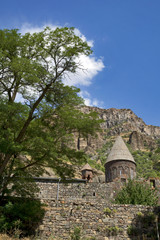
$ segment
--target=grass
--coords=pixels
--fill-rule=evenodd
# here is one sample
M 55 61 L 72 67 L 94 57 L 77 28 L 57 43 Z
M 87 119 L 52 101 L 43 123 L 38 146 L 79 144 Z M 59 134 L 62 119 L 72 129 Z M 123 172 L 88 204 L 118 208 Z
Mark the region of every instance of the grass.
M 17 240 L 20 238 L 17 238 L 11 237 L 6 234 L 0 234 L 0 240 Z M 20 239 L 23 240 L 31 240 L 28 238 L 22 238 L 24 239 Z

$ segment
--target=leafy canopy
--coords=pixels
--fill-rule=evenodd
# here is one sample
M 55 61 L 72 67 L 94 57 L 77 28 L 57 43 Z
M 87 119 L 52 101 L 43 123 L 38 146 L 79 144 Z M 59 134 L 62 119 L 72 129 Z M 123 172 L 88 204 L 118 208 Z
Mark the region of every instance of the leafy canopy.
M 80 54 L 88 55 L 92 53 L 91 49 L 82 39 L 75 35 L 73 28 L 59 28 L 52 30 L 48 27 L 41 32 L 32 34 L 28 33 L 21 35 L 16 29 L 8 30 L 0 30 L 0 195 L 9 194 L 13 191 L 20 195 L 31 195 L 31 189 L 35 190 L 36 188 L 32 182 L 25 184 L 27 179 L 31 179 L 32 176 L 37 176 L 42 175 L 45 171 L 45 167 L 50 167 L 62 177 L 67 176 L 72 176 L 72 164 L 80 163 L 85 160 L 85 156 L 83 152 L 74 150 L 73 135 L 77 133 L 84 138 L 93 133 L 99 128 L 99 121 L 96 114 L 91 112 L 87 115 L 78 110 L 78 106 L 83 104 L 83 100 L 77 95 L 79 91 L 76 87 L 63 85 L 63 80 L 68 74 L 76 72 L 77 68 L 81 67 L 78 58 Z M 17 181 L 17 177 L 21 177 L 21 181 Z

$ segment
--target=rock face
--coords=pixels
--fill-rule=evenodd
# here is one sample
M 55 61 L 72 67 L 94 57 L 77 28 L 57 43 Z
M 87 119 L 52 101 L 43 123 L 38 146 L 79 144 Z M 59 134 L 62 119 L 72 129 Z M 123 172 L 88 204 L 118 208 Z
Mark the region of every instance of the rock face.
M 94 107 L 88 107 L 86 106 L 81 108 L 81 111 L 88 113 L 91 111 L 94 111 L 98 113 L 100 119 L 104 120 L 105 121 L 101 124 L 102 132 L 98 133 L 98 137 L 96 138 L 90 137 L 87 139 L 76 139 L 76 142 L 78 142 L 79 149 L 83 149 L 84 150 L 88 153 L 94 153 L 96 149 L 98 149 L 102 147 L 105 142 L 106 137 L 113 136 L 122 135 L 126 135 L 127 133 L 129 140 L 129 142 L 134 150 L 140 150 L 144 149 L 144 144 L 149 146 L 150 148 L 154 148 L 155 146 L 155 140 L 160 138 L 160 127 L 150 125 L 146 125 L 144 121 L 133 113 L 133 111 L 129 109 L 117 109 L 113 108 L 107 109 L 102 109 Z
M 144 149 L 144 142 L 143 135 L 136 131 L 134 131 L 130 134 L 129 143 L 131 146 L 133 150 L 139 150 Z

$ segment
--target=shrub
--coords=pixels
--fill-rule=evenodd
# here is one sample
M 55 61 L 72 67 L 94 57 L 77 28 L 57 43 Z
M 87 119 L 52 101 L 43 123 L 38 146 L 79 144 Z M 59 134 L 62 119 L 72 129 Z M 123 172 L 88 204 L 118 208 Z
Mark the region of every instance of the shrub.
M 120 228 L 116 226 L 108 227 L 108 225 L 105 229 L 105 231 L 108 237 L 109 236 L 117 236 L 118 234 L 123 232 L 123 229 Z
M 155 240 L 157 235 L 156 223 L 156 219 L 157 217 L 155 213 L 151 212 L 146 212 L 144 213 L 138 212 L 135 217 L 134 221 L 132 225 L 128 226 L 127 232 L 129 236 L 138 236 L 138 239 L 151 239 Z
M 112 209 L 111 211 L 111 209 L 107 207 L 108 208 L 104 208 L 104 210 L 103 210 L 105 215 L 109 216 L 113 215 L 118 211 L 116 209 Z
M 143 205 L 148 205 L 153 206 L 157 205 L 158 201 L 158 197 L 156 191 L 156 190 L 150 188 L 150 186 L 146 184 L 139 182 L 137 182 L 133 180 L 129 180 L 129 181 L 122 189 L 117 195 L 115 199 L 115 202 L 119 204 L 124 204 Z
M 133 236 L 138 236 L 140 234 L 140 230 L 136 227 L 132 226 L 128 226 L 127 231 L 128 235 Z
M 104 213 L 108 216 L 110 216 L 112 212 L 112 210 L 111 209 L 107 207 L 107 208 L 104 209 Z
M 34 234 L 37 227 L 39 223 L 42 219 L 44 215 L 45 210 L 42 208 L 42 204 L 38 200 L 26 199 L 17 199 L 13 198 L 8 201 L 3 202 L 3 206 L 0 207 L 0 232 L 7 232 L 12 234 L 16 231 L 16 232 L 20 232 L 20 235 L 25 236 Z
M 77 227 L 75 227 L 72 234 L 71 235 L 71 240 L 80 240 L 81 238 L 81 228 Z

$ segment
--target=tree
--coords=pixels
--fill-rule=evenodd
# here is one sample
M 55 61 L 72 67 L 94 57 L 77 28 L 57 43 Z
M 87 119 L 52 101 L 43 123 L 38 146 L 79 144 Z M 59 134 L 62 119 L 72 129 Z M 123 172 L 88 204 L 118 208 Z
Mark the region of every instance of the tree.
M 38 33 L 21 35 L 16 29 L 8 30 L 0 30 L 0 192 L 1 196 L 7 193 L 14 191 L 20 195 L 29 195 L 32 189 L 29 183 L 26 184 L 26 179 L 42 174 L 45 170 L 45 167 L 51 167 L 63 177 L 72 174 L 72 167 L 67 163 L 71 162 L 75 164 L 79 161 L 83 161 L 85 157 L 83 152 L 74 150 L 72 141 L 73 133 L 78 131 L 83 137 L 93 133 L 99 127 L 99 122 L 94 112 L 87 115 L 79 111 L 77 106 L 83 103 L 82 99 L 77 94 L 80 90 L 72 86 L 71 87 L 63 85 L 63 80 L 68 73 L 75 73 L 80 64 L 77 60 L 80 54 L 88 55 L 92 52 L 89 46 L 82 39 L 75 35 L 73 28 L 59 28 L 52 30 L 48 27 L 43 31 Z M 17 177 L 21 177 L 21 181 L 16 181 Z
M 152 188 L 148 185 L 144 183 L 135 181 L 136 180 L 129 180 L 128 182 L 117 195 L 115 199 L 115 202 L 119 204 L 124 204 L 143 205 L 148 205 L 153 206 L 157 205 L 158 199 L 157 194 L 155 189 L 150 189 Z
M 39 201 L 41 200 L 34 199 L 14 198 L 10 198 L 9 201 L 3 202 L 0 207 L 0 232 L 2 233 L 6 233 L 15 237 L 16 239 L 20 239 L 22 237 L 30 235 L 34 235 L 36 229 L 42 221 L 43 218 L 45 213 L 44 205 Z

